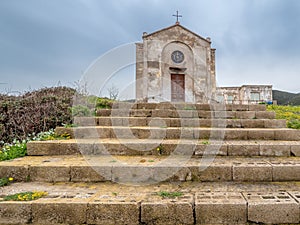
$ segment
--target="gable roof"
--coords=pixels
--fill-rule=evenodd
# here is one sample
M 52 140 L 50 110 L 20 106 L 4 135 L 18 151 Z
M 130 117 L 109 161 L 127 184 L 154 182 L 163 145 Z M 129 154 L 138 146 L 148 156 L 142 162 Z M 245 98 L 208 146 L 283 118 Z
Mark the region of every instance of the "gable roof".
M 159 33 L 173 28 L 175 27 L 179 27 L 199 38 L 209 43 L 211 43 L 211 41 L 206 39 L 195 33 L 183 26 L 178 23 L 177 23 L 173 25 L 162 29 L 151 33 L 149 34 L 143 35 L 143 38 L 146 38 Z

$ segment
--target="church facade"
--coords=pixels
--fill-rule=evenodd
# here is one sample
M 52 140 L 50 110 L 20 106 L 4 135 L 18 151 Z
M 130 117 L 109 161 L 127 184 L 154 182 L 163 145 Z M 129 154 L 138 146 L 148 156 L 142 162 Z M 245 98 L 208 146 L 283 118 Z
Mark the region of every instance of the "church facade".
M 256 103 L 264 101 L 272 101 L 272 86 L 266 85 L 247 85 L 240 87 L 228 88 L 216 86 L 215 53 L 215 49 L 211 47 L 211 38 L 204 38 L 182 26 L 178 22 L 174 25 L 149 34 L 143 33 L 143 43 L 136 43 L 136 97 L 137 101 L 150 102 L 177 102 L 200 103 L 207 103 L 222 102 L 236 104 Z

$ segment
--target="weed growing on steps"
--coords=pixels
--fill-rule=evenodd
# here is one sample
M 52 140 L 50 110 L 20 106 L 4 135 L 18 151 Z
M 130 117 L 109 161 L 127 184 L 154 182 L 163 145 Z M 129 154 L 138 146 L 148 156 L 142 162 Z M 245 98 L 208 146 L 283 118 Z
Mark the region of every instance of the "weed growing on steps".
M 50 129 L 50 130 L 46 132 L 42 132 L 33 137 L 31 140 L 35 141 L 39 141 L 56 140 L 63 140 L 70 139 L 71 137 L 71 135 L 67 133 L 59 134 L 55 133 L 54 129 Z
M 158 154 L 158 155 L 162 155 L 163 153 L 163 147 L 164 146 L 160 145 L 156 148 L 156 150 Z
M 33 192 L 23 192 L 11 195 L 8 195 L 3 198 L 3 201 L 29 201 L 36 200 L 43 197 L 48 195 L 48 193 L 47 192 L 39 191 L 35 191 Z
M 0 161 L 9 160 L 16 158 L 25 156 L 27 152 L 27 147 L 26 145 L 27 141 L 25 140 L 21 142 L 16 140 L 13 140 L 15 141 L 11 144 L 5 143 L 3 146 L 0 150 Z
M 207 140 L 203 140 L 201 143 L 204 145 L 209 145 L 211 143 Z
M 7 177 L 3 178 L 0 178 L 0 187 L 6 186 L 10 184 L 12 181 L 13 183 L 13 178 L 11 177 L 7 178 Z
M 174 192 L 160 191 L 161 192 L 157 192 L 157 196 L 158 195 L 163 198 L 173 198 L 180 197 L 184 194 L 181 192 Z
M 76 124 L 62 124 L 64 128 L 75 128 L 80 126 Z
M 30 141 L 40 141 L 55 140 L 59 140 L 70 139 L 71 135 L 67 133 L 61 134 L 59 135 L 55 133 L 53 129 L 50 129 L 50 130 L 46 132 L 42 132 L 36 135 L 33 133 L 34 134 L 28 136 L 26 140 L 24 140 L 20 141 L 15 139 L 12 143 L 0 143 L 3 147 L 0 150 L 0 161 L 9 160 L 21 157 L 24 157 L 27 153 L 27 142 Z

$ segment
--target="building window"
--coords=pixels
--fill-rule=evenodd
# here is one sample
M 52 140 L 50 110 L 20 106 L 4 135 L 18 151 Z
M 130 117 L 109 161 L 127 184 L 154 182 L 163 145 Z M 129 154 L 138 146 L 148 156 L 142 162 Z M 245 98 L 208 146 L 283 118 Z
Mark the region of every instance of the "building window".
M 255 92 L 251 92 L 250 100 L 253 101 L 259 101 L 260 99 L 260 93 Z
M 217 102 L 219 103 L 223 103 L 224 101 L 224 96 L 222 95 L 217 95 Z
M 228 104 L 232 104 L 233 102 L 233 96 L 232 95 L 228 95 L 227 98 L 227 102 Z

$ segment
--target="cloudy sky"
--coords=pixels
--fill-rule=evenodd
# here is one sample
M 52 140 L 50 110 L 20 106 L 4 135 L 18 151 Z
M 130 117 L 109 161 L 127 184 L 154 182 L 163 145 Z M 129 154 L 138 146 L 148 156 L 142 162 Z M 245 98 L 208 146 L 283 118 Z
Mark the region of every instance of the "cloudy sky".
M 300 27 L 300 0 L 294 0 L 158 0 L 113 0 L 109 1 L 99 0 L 0 0 L 0 92 L 11 91 L 22 92 L 27 90 L 60 84 L 74 87 L 74 82 L 80 80 L 84 72 L 94 60 L 111 49 L 123 44 L 141 41 L 141 36 L 144 31 L 149 33 L 174 24 L 175 18 L 171 16 L 178 10 L 184 17 L 180 20 L 182 25 L 204 37 L 211 37 L 213 47 L 217 48 L 217 81 L 219 86 L 238 86 L 244 84 L 272 84 L 275 89 L 299 93 L 300 89 Z M 134 74 L 130 74 L 128 78 L 128 83 L 132 81 Z

